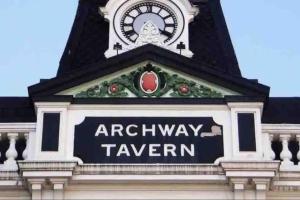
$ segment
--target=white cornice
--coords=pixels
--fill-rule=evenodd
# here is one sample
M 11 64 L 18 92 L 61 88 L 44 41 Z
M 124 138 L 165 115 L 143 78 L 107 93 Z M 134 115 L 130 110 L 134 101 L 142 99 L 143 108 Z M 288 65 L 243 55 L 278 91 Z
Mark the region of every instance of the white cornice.
M 99 175 L 108 174 L 120 174 L 118 175 L 125 174 L 134 174 L 147 175 L 145 174 L 152 175 L 165 175 L 169 174 L 173 175 L 177 174 L 178 175 L 190 175 L 194 174 L 201 175 L 224 175 L 222 168 L 216 165 L 194 164 L 84 164 L 78 166 L 75 171 L 75 174 L 85 175 L 88 174 L 95 174 Z
M 68 110 L 94 110 L 98 109 L 105 110 L 156 110 L 154 109 L 161 110 L 161 109 L 168 110 L 176 110 L 180 111 L 185 110 L 223 110 L 228 111 L 228 107 L 225 105 L 150 105 L 152 106 L 146 105 L 117 105 L 114 104 L 110 105 L 71 105 Z
M 300 124 L 262 124 L 262 131 L 263 133 L 276 134 L 300 134 Z
M 35 107 L 38 108 L 52 108 L 63 107 L 67 107 L 72 103 L 68 102 L 35 102 Z
M 231 102 L 227 104 L 229 105 L 228 106 L 231 108 L 258 108 L 262 109 L 264 105 L 262 102 L 246 102 L 240 103 L 242 102 L 237 102 L 233 103 Z
M 0 123 L 0 133 L 24 133 L 35 132 L 36 128 L 36 123 Z

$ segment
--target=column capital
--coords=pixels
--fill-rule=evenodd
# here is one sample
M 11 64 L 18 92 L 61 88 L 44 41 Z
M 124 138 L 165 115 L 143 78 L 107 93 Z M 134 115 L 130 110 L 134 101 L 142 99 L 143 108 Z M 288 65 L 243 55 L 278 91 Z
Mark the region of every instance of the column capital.
M 230 182 L 232 185 L 234 190 L 244 190 L 245 188 L 245 187 L 249 181 L 249 179 L 247 178 L 232 178 L 231 177 Z
M 238 180 L 241 178 L 251 178 L 262 177 L 271 178 L 275 177 L 276 174 L 279 169 L 280 163 L 280 161 L 264 161 L 266 160 L 258 161 L 241 161 L 235 160 L 237 161 L 225 161 L 221 162 L 221 166 L 225 172 L 226 177 L 233 179 Z
M 50 182 L 53 184 L 53 188 L 59 190 L 64 188 L 68 183 L 68 180 L 70 179 L 64 178 L 50 178 Z
M 256 199 L 259 200 L 266 200 L 267 194 L 267 193 L 269 190 L 270 181 L 271 181 L 270 179 L 262 178 L 254 178 L 253 181 L 255 185 L 256 193 Z
M 279 138 L 281 141 L 288 140 L 293 136 L 290 134 L 281 134 L 280 133 Z
M 274 134 L 267 133 L 270 140 L 273 140 L 275 138 Z
M 46 179 L 42 178 L 38 178 L 34 179 L 27 179 L 28 187 L 29 185 L 30 190 L 41 190 L 43 186 L 46 181 Z
M 29 132 L 27 132 L 23 134 L 25 139 L 27 140 L 29 137 Z
M 254 178 L 252 179 L 255 185 L 256 189 L 256 190 L 265 191 L 269 190 L 270 181 L 272 180 L 265 178 Z
M 244 199 L 244 194 L 247 183 L 248 185 L 249 179 L 247 178 L 230 178 L 230 182 L 232 186 L 234 195 L 234 199 L 236 200 L 240 200 Z
M 9 132 L 8 134 L 7 132 L 7 137 L 10 139 L 17 139 L 19 135 L 19 133 Z
M 54 194 L 53 199 L 56 200 L 63 200 L 64 198 L 64 189 L 66 186 L 68 182 L 68 179 L 66 178 L 51 178 L 50 181 L 53 185 Z
M 38 200 L 42 199 L 42 195 L 43 185 L 45 184 L 46 180 L 47 179 L 39 178 L 36 178 L 32 179 L 27 179 L 28 184 L 30 192 L 31 192 L 32 200 Z

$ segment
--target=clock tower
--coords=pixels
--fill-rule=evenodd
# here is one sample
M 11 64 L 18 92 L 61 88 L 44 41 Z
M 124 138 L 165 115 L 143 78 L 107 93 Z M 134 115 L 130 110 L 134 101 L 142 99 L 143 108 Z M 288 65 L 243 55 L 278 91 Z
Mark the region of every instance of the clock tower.
M 189 48 L 189 25 L 198 14 L 199 10 L 196 6 L 192 5 L 189 0 L 166 0 L 162 1 L 144 0 L 134 0 L 130 1 L 122 0 L 110 0 L 105 7 L 100 7 L 100 12 L 109 23 L 109 47 L 105 54 L 107 58 L 114 56 L 117 54 L 125 52 L 146 44 L 153 44 L 170 50 L 188 57 L 192 57 L 193 53 Z M 116 47 L 119 46 L 118 52 L 116 52 Z
M 226 74 L 237 76 L 241 76 L 239 67 L 226 24 L 220 2 L 220 0 L 80 0 L 77 13 L 71 33 L 59 66 L 58 75 L 62 75 L 80 69 L 86 69 L 97 63 L 103 63 L 108 59 L 125 53 L 132 54 L 132 50 L 141 49 L 149 44 L 172 53 L 188 58 L 202 66 L 216 70 Z

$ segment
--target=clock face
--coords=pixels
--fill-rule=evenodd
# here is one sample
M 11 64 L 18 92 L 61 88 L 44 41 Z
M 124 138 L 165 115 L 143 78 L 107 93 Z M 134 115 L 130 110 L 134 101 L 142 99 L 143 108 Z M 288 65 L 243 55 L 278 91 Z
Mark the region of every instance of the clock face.
M 163 39 L 164 43 L 166 43 L 172 39 L 176 33 L 178 24 L 177 25 L 177 20 L 176 16 L 172 10 L 165 6 L 158 3 L 150 2 L 141 3 L 136 5 L 132 7 L 128 10 L 126 12 L 123 16 L 121 22 L 121 29 L 123 34 L 127 39 L 133 43 L 135 43 L 144 24 L 150 21 L 159 29 L 160 34 Z

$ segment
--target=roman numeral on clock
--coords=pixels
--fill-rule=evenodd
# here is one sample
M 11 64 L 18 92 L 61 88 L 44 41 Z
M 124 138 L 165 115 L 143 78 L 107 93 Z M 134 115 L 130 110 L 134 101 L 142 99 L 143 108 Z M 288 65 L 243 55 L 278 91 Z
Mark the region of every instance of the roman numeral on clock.
M 162 18 L 165 20 L 171 17 L 171 15 L 168 15 Z
M 139 14 L 143 13 L 141 9 L 139 8 L 141 7 L 137 7 L 136 10 L 138 13 Z
M 122 25 L 126 26 L 133 27 L 133 23 L 125 23 Z
M 165 30 L 159 30 L 162 32 L 160 33 L 168 37 L 172 37 L 172 33 L 169 32 Z
M 165 27 L 175 27 L 175 24 L 172 24 L 169 23 L 165 24 Z
M 175 14 L 167 7 L 158 3 L 146 1 L 147 2 L 142 2 L 138 4 L 127 10 L 122 19 L 121 23 L 120 23 L 123 34 L 129 41 L 134 43 L 139 36 L 139 30 L 146 22 L 150 20 L 158 26 L 160 32 L 164 39 L 165 43 L 171 40 L 174 36 L 177 30 L 177 20 Z M 162 19 L 163 24 L 160 23 Z
M 135 34 L 136 34 L 134 30 L 128 30 L 130 31 L 125 31 L 125 34 L 130 37 L 134 35 Z
M 152 6 L 151 5 L 147 5 L 147 9 L 146 12 L 148 13 L 152 13 Z

